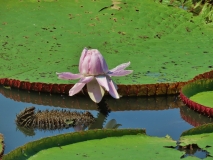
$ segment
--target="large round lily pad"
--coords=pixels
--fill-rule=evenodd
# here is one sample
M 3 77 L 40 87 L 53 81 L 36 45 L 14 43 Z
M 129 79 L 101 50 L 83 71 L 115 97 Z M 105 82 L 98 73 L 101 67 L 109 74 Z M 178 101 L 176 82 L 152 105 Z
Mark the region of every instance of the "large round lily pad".
M 213 97 L 212 99 L 213 95 L 213 91 L 204 91 L 205 92 L 201 92 L 196 94 L 189 98 L 191 99 L 191 100 L 197 103 L 207 106 L 211 108 L 213 108 Z M 213 90 L 213 88 L 211 89 Z
M 213 32 L 209 26 L 204 24 L 202 17 L 196 17 L 182 9 L 170 7 L 149 0 L 130 2 L 132 1 L 120 1 L 112 0 L 100 1 L 84 0 L 75 1 L 59 0 L 61 1 L 48 0 L 42 1 L 30 0 L 20 1 L 12 0 L 1 2 L 0 9 L 2 14 L 0 20 L 1 28 L 0 42 L 2 49 L 0 53 L 0 64 L 1 72 L 0 77 L 2 84 L 9 85 L 25 89 L 29 89 L 41 91 L 67 92 L 68 89 L 61 89 L 57 90 L 52 86 L 46 86 L 42 88 L 42 84 L 56 83 L 57 84 L 72 84 L 76 81 L 65 81 L 57 79 L 55 72 L 62 72 L 67 71 L 78 73 L 78 64 L 81 51 L 84 47 L 97 48 L 104 56 L 110 69 L 121 63 L 131 61 L 130 69 L 134 70 L 134 73 L 126 77 L 115 78 L 116 84 L 133 85 L 179 82 L 190 80 L 196 75 L 203 73 L 211 69 L 212 45 L 211 43 Z M 152 95 L 157 93 L 162 94 L 154 91 L 156 87 L 149 93 L 140 93 L 140 90 L 146 90 L 146 88 L 136 88 L 133 93 L 123 86 L 126 95 Z M 17 81 L 8 81 L 8 79 L 14 79 Z
M 183 154 L 183 152 L 170 148 L 171 146 L 176 147 L 176 141 L 173 141 L 169 136 L 161 138 L 147 136 L 143 130 L 128 129 L 116 130 L 107 130 L 95 130 L 73 133 L 66 134 L 50 137 L 44 138 L 40 140 L 28 143 L 25 145 L 20 147 L 15 150 L 4 156 L 4 160 L 11 159 L 30 159 L 34 160 L 39 159 L 39 160 L 58 159 L 70 159 L 68 158 L 77 159 L 129 159 L 139 159 L 143 158 L 144 160 L 153 159 L 171 159 L 178 160 Z
M 213 107 L 211 103 L 212 101 L 212 96 L 211 98 L 213 87 L 213 80 L 211 79 L 200 79 L 202 80 L 198 80 L 187 83 L 186 85 L 182 87 L 180 95 L 180 97 L 184 103 L 192 109 L 199 112 L 204 114 L 208 116 L 213 116 Z

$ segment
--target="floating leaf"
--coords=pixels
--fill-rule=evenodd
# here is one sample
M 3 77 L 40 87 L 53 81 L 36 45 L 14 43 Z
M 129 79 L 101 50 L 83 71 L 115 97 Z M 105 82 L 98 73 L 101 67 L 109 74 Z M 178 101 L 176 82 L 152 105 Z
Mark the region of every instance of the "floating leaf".
M 213 108 L 211 104 L 211 100 L 212 98 L 208 96 L 207 95 L 209 92 L 207 91 L 212 91 L 213 87 L 213 80 L 211 79 L 200 79 L 202 80 L 198 80 L 192 81 L 183 86 L 180 93 L 180 97 L 184 103 L 192 109 L 203 114 L 208 116 L 211 117 L 213 116 Z M 199 94 L 203 93 L 201 97 L 200 98 Z M 208 99 L 206 99 L 206 96 L 207 96 Z M 207 104 L 208 106 L 205 105 Z
M 67 93 L 76 81 L 67 81 L 67 84 L 62 80 L 57 79 L 55 72 L 62 72 L 66 71 L 78 73 L 78 66 L 81 50 L 85 47 L 99 49 L 105 58 L 110 68 L 112 68 L 124 61 L 131 61 L 131 67 L 128 69 L 133 69 L 134 73 L 128 76 L 114 79 L 118 85 L 120 94 L 131 96 L 173 94 L 178 93 L 181 86 L 177 87 L 178 82 L 185 82 L 197 75 L 211 70 L 212 62 L 208 60 L 212 55 L 212 38 L 213 32 L 210 26 L 203 24 L 203 17 L 196 17 L 180 8 L 169 7 L 149 0 L 139 1 L 133 3 L 121 1 L 112 7 L 112 0 L 100 1 L 84 0 L 74 1 L 61 0 L 59 1 L 34 1 L 30 0 L 20 1 L 12 0 L 2 2 L 0 8 L 2 14 L 0 19 L 1 23 L 1 42 L 2 49 L 0 53 L 1 84 L 28 90 L 42 91 L 54 93 Z
M 8 154 L 4 156 L 4 160 L 11 159 L 16 156 L 16 158 L 23 159 L 40 159 L 38 160 L 46 159 L 44 160 L 53 159 L 66 159 L 71 157 L 74 159 L 82 159 L 84 158 L 91 159 L 139 159 L 143 158 L 145 160 L 151 159 L 162 160 L 160 159 L 171 160 L 169 159 L 179 160 L 184 153 L 170 148 L 168 146 L 176 147 L 176 142 L 169 137 L 157 138 L 159 137 L 151 137 L 146 135 L 144 130 L 130 129 L 126 129 L 112 130 L 104 129 L 102 130 L 95 130 L 85 131 L 73 133 L 64 134 L 56 136 L 44 138 L 43 139 L 28 143 L 27 144 L 16 149 Z M 19 151 L 24 150 L 25 155 Z
M 195 144 L 200 148 L 207 151 L 209 153 L 209 157 L 206 159 L 211 159 L 213 154 L 212 137 L 213 139 L 213 124 L 211 123 L 212 124 L 208 124 L 197 127 L 186 131 L 182 133 L 181 137 L 180 138 L 180 144 L 181 146 L 185 146 Z M 211 155 L 211 158 L 210 157 Z

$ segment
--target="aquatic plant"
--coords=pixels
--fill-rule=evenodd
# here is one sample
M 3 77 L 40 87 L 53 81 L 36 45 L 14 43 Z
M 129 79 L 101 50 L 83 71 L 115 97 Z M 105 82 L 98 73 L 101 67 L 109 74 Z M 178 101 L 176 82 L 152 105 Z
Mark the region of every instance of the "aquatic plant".
M 199 79 L 201 80 L 197 80 L 189 82 L 185 85 L 182 88 L 180 92 L 180 97 L 181 99 L 184 103 L 185 104 L 192 109 L 205 115 L 209 117 L 213 117 L 213 109 L 212 105 L 207 105 L 210 104 L 211 104 L 211 100 L 212 98 L 210 97 L 206 99 L 205 96 L 199 98 L 198 97 L 198 101 L 196 101 L 196 96 L 194 100 L 191 98 L 202 92 L 204 93 L 204 96 L 207 92 L 208 95 L 208 91 L 212 91 L 213 85 L 213 80 L 211 79 Z
M 94 122 L 94 118 L 92 114 L 89 112 L 88 111 L 83 113 L 73 112 L 68 111 L 64 110 L 60 111 L 61 110 L 47 110 L 43 111 L 37 110 L 39 111 L 35 112 L 35 107 L 29 107 L 27 108 L 26 108 L 17 115 L 16 120 L 16 124 L 23 127 L 30 128 L 48 129 L 50 130 L 59 129 L 71 126 L 85 125 L 87 126 L 93 122 Z
M 124 76 L 132 73 L 132 70 L 123 70 L 130 65 L 130 62 L 121 64 L 114 68 L 110 70 L 109 70 L 106 62 L 104 58 L 100 52 L 96 49 L 92 49 L 88 50 L 87 48 L 84 48 L 81 55 L 79 65 L 79 74 L 74 74 L 70 72 L 55 73 L 57 74 L 59 79 L 65 79 L 67 80 L 78 79 L 80 78 L 79 82 L 74 85 L 69 91 L 69 95 L 72 96 L 76 94 L 81 91 L 83 87 L 87 84 L 87 87 L 88 93 L 90 97 L 94 102 L 99 103 L 101 100 L 104 94 L 104 89 L 109 92 L 110 95 L 114 98 L 118 99 L 119 97 L 117 90 L 118 88 L 111 78 L 113 76 Z

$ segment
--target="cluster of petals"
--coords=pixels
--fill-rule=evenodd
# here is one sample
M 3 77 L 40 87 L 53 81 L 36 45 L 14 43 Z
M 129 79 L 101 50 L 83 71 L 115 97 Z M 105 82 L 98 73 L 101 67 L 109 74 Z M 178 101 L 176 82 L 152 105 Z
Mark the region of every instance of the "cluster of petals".
M 117 86 L 110 77 L 117 76 L 124 76 L 129 74 L 132 73 L 132 70 L 125 70 L 125 68 L 129 66 L 131 62 L 121 64 L 114 68 L 110 70 L 109 70 L 106 62 L 104 58 L 100 52 L 96 49 L 90 49 L 84 48 L 81 55 L 79 65 L 79 72 L 81 73 L 75 74 L 69 72 L 55 73 L 57 74 L 59 79 L 73 80 L 74 79 L 81 79 L 69 90 L 69 95 L 72 96 L 76 94 L 81 91 L 84 86 L 87 85 L 87 87 L 88 93 L 90 97 L 94 102 L 99 103 L 104 95 L 105 90 L 108 91 L 111 96 L 117 99 L 119 98 L 119 95 L 117 91 Z

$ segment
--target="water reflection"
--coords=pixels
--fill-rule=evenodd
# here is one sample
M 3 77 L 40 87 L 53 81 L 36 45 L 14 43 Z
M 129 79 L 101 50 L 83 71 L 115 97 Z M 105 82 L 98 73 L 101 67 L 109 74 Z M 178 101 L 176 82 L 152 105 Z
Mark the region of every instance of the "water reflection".
M 30 92 L 30 93 L 24 90 L 12 89 L 6 89 L 2 86 L 0 86 L 0 93 L 6 97 L 11 99 L 15 101 L 22 102 L 30 103 L 47 106 L 51 106 L 63 108 L 79 109 L 88 110 L 99 110 L 102 114 L 102 110 L 103 106 L 107 109 L 107 113 L 109 111 L 113 111 L 136 110 L 162 110 L 175 108 L 179 108 L 182 104 L 182 103 L 177 97 L 179 96 L 175 95 L 169 96 L 145 97 L 147 98 L 141 97 L 122 97 L 121 99 L 117 100 L 114 99 L 109 96 L 105 97 L 104 101 L 101 101 L 98 105 L 89 99 L 89 97 L 83 96 L 76 96 L 70 97 L 66 95 L 61 95 L 55 94 L 51 95 L 46 93 Z
M 0 99 L 1 103 L 0 110 L 0 132 L 4 135 L 6 144 L 5 153 L 7 153 L 15 148 L 28 142 L 39 139 L 43 137 L 64 133 L 99 128 L 105 128 L 109 127 L 114 128 L 118 127 L 121 128 L 145 128 L 148 135 L 163 137 L 169 134 L 173 139 L 178 140 L 183 131 L 184 131 L 193 127 L 190 125 L 181 118 L 179 107 L 183 105 L 181 101 L 175 95 L 171 96 L 151 97 L 123 97 L 118 100 L 116 100 L 110 97 L 104 97 L 103 101 L 97 105 L 91 101 L 89 97 L 78 96 L 70 97 L 63 95 L 52 95 L 34 92 L 29 93 L 26 91 L 14 89 L 6 89 L 0 86 Z M 92 125 L 88 127 L 81 125 L 66 129 L 60 130 L 26 130 L 16 125 L 15 122 L 16 115 L 25 108 L 33 106 L 40 110 L 53 109 L 61 110 L 65 108 L 70 111 L 74 111 L 83 112 L 88 111 L 93 115 L 96 120 Z
M 213 122 L 212 118 L 208 118 L 208 117 L 201 114 L 193 110 L 186 106 L 181 106 L 180 108 L 180 112 L 182 119 L 184 119 L 186 122 L 195 127 L 199 126 L 204 124 L 211 123 Z

